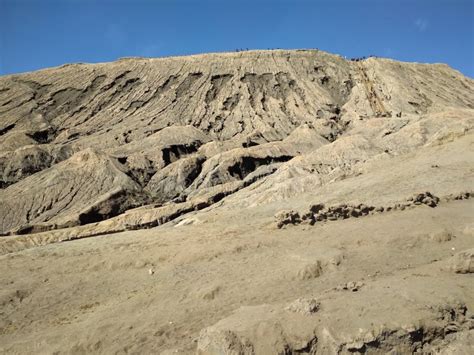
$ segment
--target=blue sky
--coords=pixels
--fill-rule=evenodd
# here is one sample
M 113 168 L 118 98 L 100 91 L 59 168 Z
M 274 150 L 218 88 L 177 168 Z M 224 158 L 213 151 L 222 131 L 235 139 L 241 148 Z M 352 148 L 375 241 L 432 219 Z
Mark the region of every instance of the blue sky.
M 405 61 L 430 62 L 443 62 L 474 78 L 474 0 L 240 0 L 0 0 L 0 75 L 28 71 L 73 62 L 96 62 L 111 61 L 123 56 L 141 56 L 152 57 L 223 51 L 232 51 L 238 48 L 260 49 L 277 48 L 316 48 L 350 57 L 373 54 Z

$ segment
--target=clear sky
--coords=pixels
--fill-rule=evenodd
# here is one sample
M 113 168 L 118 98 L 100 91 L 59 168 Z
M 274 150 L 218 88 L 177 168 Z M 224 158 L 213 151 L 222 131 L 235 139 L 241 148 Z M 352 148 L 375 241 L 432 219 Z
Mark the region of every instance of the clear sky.
M 388 57 L 404 61 L 431 62 L 443 62 L 474 78 L 474 0 L 256 0 L 24 0 L 0 0 L 0 75 L 28 71 L 73 62 L 96 62 L 111 61 L 123 56 L 139 56 L 152 57 L 224 51 L 232 51 L 238 48 L 258 49 L 279 48 L 316 48 L 350 57 L 373 55 Z

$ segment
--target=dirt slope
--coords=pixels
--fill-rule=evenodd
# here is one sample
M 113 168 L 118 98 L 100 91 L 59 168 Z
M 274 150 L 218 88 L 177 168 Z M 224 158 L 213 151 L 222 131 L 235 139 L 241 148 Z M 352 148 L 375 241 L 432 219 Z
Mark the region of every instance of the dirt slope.
M 0 250 L 0 353 L 76 353 L 323 354 L 369 353 L 473 354 L 474 350 L 474 204 L 474 81 L 443 64 L 403 63 L 381 58 L 353 61 L 319 51 L 254 51 L 155 59 L 130 58 L 103 64 L 74 64 L 25 74 L 0 77 Z

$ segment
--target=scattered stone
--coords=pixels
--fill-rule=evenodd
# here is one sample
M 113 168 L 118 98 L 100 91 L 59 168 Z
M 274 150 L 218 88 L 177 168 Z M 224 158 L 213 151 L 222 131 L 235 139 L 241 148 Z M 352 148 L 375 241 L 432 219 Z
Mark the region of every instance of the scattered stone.
M 314 214 L 310 212 L 309 212 L 301 216 L 302 221 L 301 223 L 309 224 L 312 225 L 316 222 Z
M 310 299 L 303 298 L 299 298 L 287 306 L 285 309 L 291 312 L 304 314 L 305 315 L 310 315 L 316 313 L 320 308 L 320 304 L 317 300 L 312 298 Z
M 452 272 L 463 274 L 470 273 L 474 273 L 474 248 L 472 249 L 466 250 L 458 253 L 452 257 L 449 267 Z
M 316 214 L 323 210 L 325 206 L 324 204 L 314 204 L 316 205 L 311 205 L 309 209 L 311 213 Z
M 454 195 L 454 200 L 461 200 L 468 199 L 472 196 L 470 192 L 463 192 L 459 194 L 455 196 Z
M 421 193 L 417 194 L 408 200 L 408 202 L 412 202 L 416 205 L 424 204 L 428 206 L 433 208 L 436 207 L 440 200 L 438 197 L 433 195 L 429 192 L 424 192 L 426 193 Z
M 346 290 L 354 292 L 356 292 L 362 287 L 365 285 L 362 281 L 358 281 L 356 282 L 352 281 L 345 284 L 337 286 L 336 289 L 337 290 L 341 291 Z
M 300 217 L 299 213 L 292 210 L 279 211 L 275 216 L 278 228 L 282 228 L 286 224 L 296 224 L 303 223 L 313 225 L 318 222 L 343 220 L 349 218 L 356 218 L 369 215 L 373 215 L 378 213 L 389 212 L 393 210 L 403 210 L 424 204 L 432 208 L 436 207 L 440 201 L 440 198 L 428 192 L 416 194 L 409 198 L 403 203 L 397 203 L 391 206 L 384 207 L 382 206 L 377 207 L 364 204 L 353 205 L 341 204 L 327 207 L 323 204 L 314 204 L 309 207 L 309 212 L 305 213 Z M 472 193 L 468 192 L 461 193 L 443 198 L 447 201 L 455 199 L 464 199 L 472 197 Z
M 450 241 L 455 237 L 453 234 L 446 230 L 444 230 L 442 231 L 433 233 L 429 236 L 432 241 L 435 241 L 439 243 Z
M 297 277 L 301 280 L 308 280 L 313 279 L 319 277 L 322 273 L 322 268 L 321 263 L 319 260 L 314 263 L 308 264 L 298 271 Z
M 346 219 L 351 217 L 356 218 L 366 215 L 370 214 L 371 211 L 375 210 L 375 207 L 362 204 L 356 206 L 352 205 L 342 204 L 326 208 L 321 204 L 319 205 L 315 205 L 310 208 L 310 212 L 317 211 L 314 215 L 314 221 L 322 221 L 329 220 L 333 221 Z
M 361 211 L 356 207 L 357 208 L 353 208 L 350 213 L 351 216 L 356 218 L 360 216 L 361 215 Z
M 295 211 L 291 210 L 286 210 L 278 212 L 275 216 L 275 218 L 277 222 L 277 227 L 281 229 L 284 225 L 291 224 L 297 224 L 301 222 L 301 219 L 299 213 Z
M 471 198 L 473 195 L 474 197 L 474 192 L 472 192 L 466 191 L 468 192 L 463 192 L 452 194 L 450 194 L 444 197 L 443 200 L 447 202 L 455 200 L 463 200 Z

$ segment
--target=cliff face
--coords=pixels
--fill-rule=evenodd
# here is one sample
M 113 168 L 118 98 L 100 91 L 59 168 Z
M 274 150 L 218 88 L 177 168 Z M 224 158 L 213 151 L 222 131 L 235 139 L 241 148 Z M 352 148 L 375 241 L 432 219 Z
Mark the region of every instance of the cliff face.
M 19 75 L 0 77 L 0 161 L 2 233 L 34 231 L 90 223 L 113 217 L 131 208 L 146 204 L 186 201 L 213 188 L 217 194 L 234 192 L 278 171 L 277 176 L 289 166 L 284 162 L 332 143 L 346 154 L 353 154 L 356 161 L 382 151 L 406 152 L 423 143 L 428 136 L 414 143 L 414 125 L 450 124 L 449 117 L 435 119 L 449 109 L 469 129 L 471 120 L 464 121 L 460 110 L 474 109 L 474 82 L 444 65 L 410 64 L 375 58 L 354 62 L 319 51 L 252 51 L 244 52 L 157 59 L 126 59 L 104 64 L 75 64 Z M 349 167 L 350 161 L 331 160 L 325 169 L 317 171 L 318 180 L 325 180 L 330 169 Z M 357 148 L 362 140 L 367 140 L 361 152 L 354 154 L 346 143 L 354 139 L 357 131 Z M 292 161 L 290 165 L 316 165 L 302 158 L 306 162 Z M 381 141 L 376 136 L 382 131 L 391 136 Z M 325 157 L 333 155 L 335 150 L 330 146 Z M 228 191 L 228 182 L 236 185 Z

